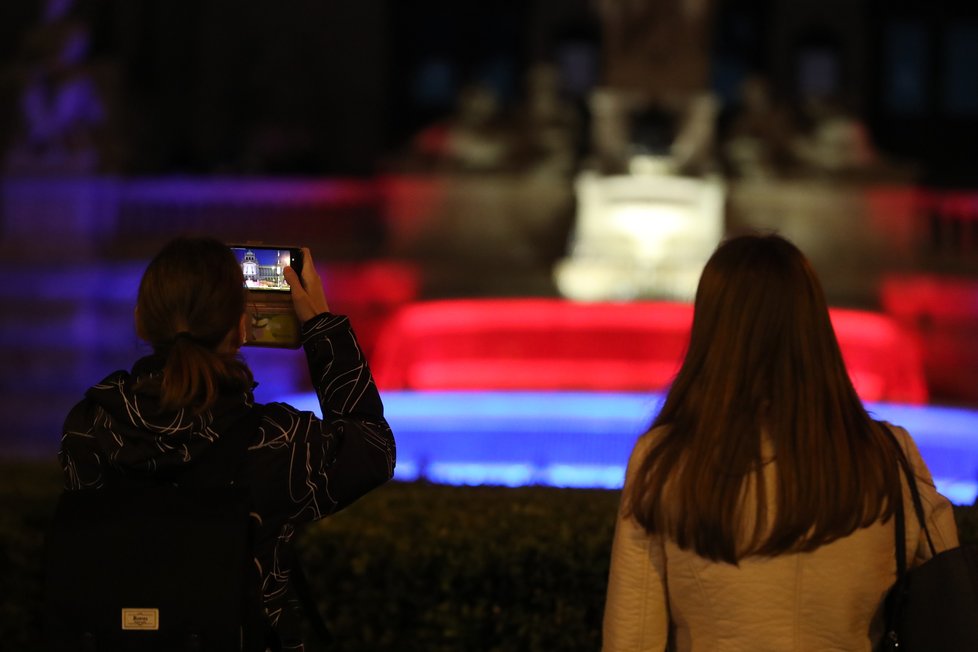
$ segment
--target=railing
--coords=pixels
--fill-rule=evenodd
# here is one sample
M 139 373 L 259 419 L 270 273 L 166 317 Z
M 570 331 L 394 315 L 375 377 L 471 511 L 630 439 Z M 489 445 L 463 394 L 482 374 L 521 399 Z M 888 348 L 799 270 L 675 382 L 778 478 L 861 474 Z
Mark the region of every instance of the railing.
M 978 192 L 972 191 L 942 192 L 927 191 L 920 193 L 920 216 L 926 227 L 926 240 L 928 261 L 937 268 L 967 272 L 978 270 Z

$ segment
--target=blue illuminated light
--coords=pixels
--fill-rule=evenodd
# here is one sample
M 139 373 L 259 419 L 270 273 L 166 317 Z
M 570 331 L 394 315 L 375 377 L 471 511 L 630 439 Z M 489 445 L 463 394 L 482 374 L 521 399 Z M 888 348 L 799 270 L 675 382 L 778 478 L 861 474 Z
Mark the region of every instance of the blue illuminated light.
M 966 482 L 935 476 L 934 479 L 937 487 L 941 494 L 948 498 L 952 503 L 960 505 L 970 505 L 974 504 L 978 495 L 978 482 Z
M 551 486 L 573 488 L 588 488 L 619 489 L 623 485 L 625 473 L 625 465 L 559 464 L 552 464 L 545 469 L 543 484 Z
M 394 479 L 407 482 L 424 479 L 421 473 L 421 470 L 418 465 L 414 460 L 406 460 L 398 459 L 395 470 Z
M 494 485 L 514 487 L 543 483 L 538 480 L 536 468 L 531 464 L 525 463 L 489 463 L 467 462 L 433 462 L 426 468 L 426 479 L 436 483 L 458 485 Z
M 450 391 L 388 391 L 382 393 L 387 417 L 396 435 L 398 455 L 396 479 L 429 481 L 448 484 L 538 485 L 619 489 L 622 485 L 626 463 L 637 437 L 646 431 L 664 396 L 652 393 Z M 913 437 L 934 476 L 939 490 L 957 504 L 972 504 L 978 494 L 978 410 L 943 407 L 870 403 L 866 407 L 874 417 L 906 428 Z M 314 394 L 297 394 L 280 398 L 300 409 L 321 413 Z

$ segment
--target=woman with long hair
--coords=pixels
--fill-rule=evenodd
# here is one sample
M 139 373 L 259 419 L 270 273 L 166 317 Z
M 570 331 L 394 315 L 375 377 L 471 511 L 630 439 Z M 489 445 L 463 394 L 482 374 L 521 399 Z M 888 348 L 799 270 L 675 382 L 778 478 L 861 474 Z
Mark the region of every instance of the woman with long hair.
M 392 477 L 395 460 L 394 438 L 383 414 L 381 399 L 347 318 L 331 313 L 309 251 L 303 249 L 302 281 L 291 267 L 285 269 L 312 381 L 321 405 L 323 419 L 283 403 L 255 405 L 252 373 L 238 354 L 248 332 L 243 273 L 232 251 L 219 241 L 205 238 L 179 238 L 168 243 L 149 264 L 140 283 L 135 312 L 136 333 L 152 347 L 152 353 L 136 362 L 131 371 L 117 371 L 90 388 L 66 418 L 60 456 L 67 491 L 119 487 L 119 478 L 151 486 L 177 484 L 227 451 L 241 449 L 233 483 L 248 489 L 255 523 L 254 549 L 266 620 L 272 631 L 275 649 L 303 650 L 301 617 L 296 610 L 290 579 L 292 542 L 297 527 L 343 508 Z
M 913 514 L 908 488 L 901 478 L 898 444 L 915 470 L 931 534 L 938 551 L 958 544 L 951 504 L 938 493 L 912 439 L 904 429 L 870 418 L 849 380 L 818 278 L 798 248 L 777 235 L 735 237 L 721 244 L 705 266 L 696 294 L 693 323 L 686 357 L 651 428 L 636 444 L 629 462 L 613 547 L 603 633 L 605 650 L 751 651 L 872 650 L 882 636 L 882 599 L 895 580 L 894 507 L 902 500 Z M 906 519 L 907 548 L 911 566 L 930 556 L 915 518 Z

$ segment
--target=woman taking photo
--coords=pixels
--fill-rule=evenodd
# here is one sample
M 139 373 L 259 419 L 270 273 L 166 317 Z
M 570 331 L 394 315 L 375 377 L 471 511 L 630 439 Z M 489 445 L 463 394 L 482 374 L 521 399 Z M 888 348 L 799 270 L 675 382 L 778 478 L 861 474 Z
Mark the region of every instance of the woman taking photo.
M 895 579 L 893 508 L 901 499 L 913 515 L 908 489 L 902 481 L 897 441 L 915 471 L 931 535 L 938 551 L 958 545 L 951 504 L 939 495 L 914 443 L 904 429 L 872 420 L 865 410 L 848 377 L 819 282 L 800 250 L 779 236 L 742 236 L 723 243 L 707 263 L 697 290 L 690 341 L 683 364 L 650 431 L 639 439 L 630 458 L 614 541 L 603 631 L 605 652 L 676 650 L 682 652 L 872 650 L 883 635 L 882 601 Z M 916 519 L 906 519 L 907 549 L 911 566 L 930 556 Z
M 302 650 L 301 625 L 291 588 L 290 548 L 298 526 L 334 513 L 392 477 L 396 449 L 379 395 L 347 318 L 330 313 L 320 280 L 308 250 L 303 249 L 302 283 L 292 268 L 285 268 L 313 386 L 319 399 L 323 418 L 282 403 L 255 405 L 252 374 L 238 354 L 247 332 L 243 273 L 231 249 L 216 240 L 184 237 L 168 243 L 149 264 L 140 283 L 135 314 L 136 333 L 152 347 L 152 354 L 137 361 L 131 371 L 117 371 L 89 389 L 66 419 L 60 455 L 67 491 L 136 485 L 182 484 L 198 469 L 212 471 L 224 452 L 241 449 L 235 467 L 234 484 L 246 488 L 251 496 L 251 515 L 257 525 L 254 540 L 255 565 L 259 571 L 264 617 L 272 630 L 272 649 Z

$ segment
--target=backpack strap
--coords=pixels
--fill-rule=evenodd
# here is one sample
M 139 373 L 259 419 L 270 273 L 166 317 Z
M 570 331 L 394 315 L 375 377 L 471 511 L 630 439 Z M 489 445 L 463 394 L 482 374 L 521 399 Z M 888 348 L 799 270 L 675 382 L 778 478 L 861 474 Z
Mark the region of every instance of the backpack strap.
M 313 597 L 299 556 L 291 544 L 288 548 L 291 555 L 290 585 L 293 589 L 298 600 L 301 605 L 309 624 L 324 650 L 328 649 L 333 645 L 334 639 Z

